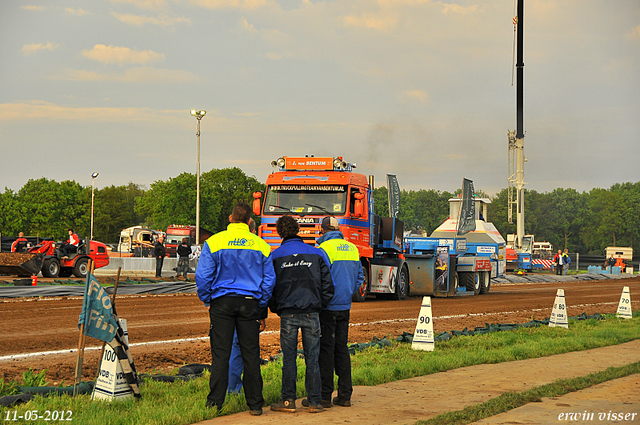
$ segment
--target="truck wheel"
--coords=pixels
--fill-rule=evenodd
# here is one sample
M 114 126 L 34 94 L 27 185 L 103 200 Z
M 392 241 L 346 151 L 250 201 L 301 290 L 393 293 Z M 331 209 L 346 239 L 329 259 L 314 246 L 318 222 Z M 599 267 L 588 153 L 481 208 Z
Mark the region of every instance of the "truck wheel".
M 367 268 L 364 266 L 362 266 L 363 273 L 364 275 L 364 279 L 361 285 L 357 289 L 352 296 L 352 302 L 364 302 L 366 298 L 368 282 L 369 282 L 369 274 Z
M 73 275 L 79 278 L 84 278 L 87 276 L 88 268 L 88 259 L 86 258 L 82 258 L 78 260 L 77 260 L 73 268 Z
M 43 277 L 55 278 L 58 277 L 60 270 L 60 263 L 56 257 L 44 260 L 42 268 L 42 273 Z
M 459 285 L 466 288 L 466 291 L 474 294 L 475 295 L 479 294 L 480 288 L 480 279 L 478 273 L 468 272 L 459 273 Z
M 399 275 L 397 276 L 396 287 L 396 292 L 391 295 L 391 299 L 402 300 L 406 299 L 408 293 L 409 279 L 407 270 L 405 266 L 402 266 Z
M 472 274 L 473 278 L 473 285 L 474 285 L 473 289 L 474 295 L 479 295 L 481 291 L 482 284 L 481 280 L 480 273 L 476 272 Z
M 490 290 L 490 272 L 482 272 L 481 275 L 481 283 L 480 294 L 485 294 L 489 292 Z

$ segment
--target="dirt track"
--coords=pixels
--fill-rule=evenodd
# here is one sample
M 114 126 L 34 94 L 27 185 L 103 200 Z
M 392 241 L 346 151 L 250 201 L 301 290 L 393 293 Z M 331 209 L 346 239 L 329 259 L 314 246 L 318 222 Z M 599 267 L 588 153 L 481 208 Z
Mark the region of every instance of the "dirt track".
M 569 315 L 615 312 L 623 286 L 630 286 L 633 311 L 640 309 L 640 277 L 631 279 L 561 283 L 493 285 L 490 294 L 474 297 L 461 297 L 432 300 L 435 332 L 481 326 L 487 323 L 518 323 L 549 317 L 557 288 L 564 288 Z M 21 380 L 21 374 L 30 367 L 37 371 L 47 368 L 47 381 L 55 385 L 63 380 L 72 381 L 75 365 L 75 353 L 70 351 L 77 348 L 79 335 L 77 324 L 82 302 L 80 297 L 0 300 L 0 320 L 2 327 L 0 338 L 0 357 L 46 351 L 67 350 L 71 352 L 0 360 L 0 378 Z M 160 344 L 136 345 L 131 348 L 139 372 L 167 371 L 184 364 L 211 362 L 207 338 L 209 323 L 207 311 L 194 293 L 189 295 L 119 296 L 116 302 L 119 316 L 128 320 L 129 339 L 132 344 L 176 339 L 201 338 L 195 340 Z M 394 338 L 405 332 L 414 333 L 416 319 L 420 309 L 421 297 L 415 297 L 404 301 L 385 301 L 372 299 L 353 305 L 351 316 L 350 342 L 368 342 L 374 337 L 390 336 Z M 266 358 L 279 352 L 279 321 L 276 315 L 269 315 L 266 332 L 261 336 L 262 356 Z M 99 350 L 89 350 L 85 352 L 84 379 L 92 379 L 96 372 Z M 98 341 L 89 339 L 86 347 L 99 346 Z

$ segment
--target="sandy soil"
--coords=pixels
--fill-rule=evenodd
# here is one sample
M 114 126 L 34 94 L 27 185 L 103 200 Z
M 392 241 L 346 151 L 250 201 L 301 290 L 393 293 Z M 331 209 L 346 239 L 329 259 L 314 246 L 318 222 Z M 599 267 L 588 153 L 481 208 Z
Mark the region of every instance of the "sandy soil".
M 564 289 L 569 315 L 615 312 L 623 286 L 630 286 L 633 310 L 640 309 L 640 277 L 618 280 L 533 284 L 494 284 L 489 294 L 474 297 L 438 298 L 433 300 L 434 331 L 438 332 L 483 326 L 487 323 L 523 323 L 533 319 L 549 317 L 557 288 Z M 73 379 L 79 335 L 77 322 L 82 303 L 81 297 L 0 299 L 0 322 L 2 326 L 0 337 L 0 378 L 21 380 L 21 373 L 30 368 L 37 370 L 47 369 L 46 377 L 49 383 L 56 385 L 63 380 L 69 383 Z M 207 338 L 209 323 L 207 311 L 195 294 L 153 296 L 121 296 L 115 300 L 119 316 L 127 319 L 132 353 L 139 372 L 166 372 L 185 364 L 196 363 L 210 363 L 211 357 Z M 368 342 L 374 337 L 396 337 L 405 332 L 413 333 L 420 308 L 421 297 L 413 297 L 403 301 L 367 299 L 364 303 L 354 303 L 351 314 L 350 342 Z M 277 316 L 271 314 L 267 320 L 267 329 L 261 337 L 262 357 L 267 358 L 279 352 L 279 321 Z M 99 350 L 89 350 L 85 352 L 83 379 L 93 379 L 97 371 Z M 24 354 L 68 349 L 68 353 L 52 353 L 25 357 Z M 100 347 L 101 341 L 89 339 L 86 347 Z M 156 344 L 148 344 L 156 341 L 175 341 Z

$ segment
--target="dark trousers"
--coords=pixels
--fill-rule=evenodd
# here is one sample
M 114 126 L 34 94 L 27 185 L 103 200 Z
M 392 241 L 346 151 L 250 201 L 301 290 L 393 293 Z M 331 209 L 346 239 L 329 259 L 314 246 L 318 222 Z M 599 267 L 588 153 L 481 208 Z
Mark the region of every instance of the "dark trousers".
M 242 380 L 247 404 L 251 410 L 257 410 L 263 407 L 264 401 L 262 394 L 263 383 L 260 368 L 259 324 L 258 320 L 260 311 L 258 301 L 252 298 L 227 296 L 223 296 L 212 300 L 209 311 L 211 320 L 210 339 L 212 358 L 212 371 L 210 379 L 210 392 L 207 398 L 207 404 L 221 408 L 225 400 L 228 386 L 229 374 L 229 363 L 235 329 L 237 333 L 244 371 Z
M 330 400 L 334 389 L 334 371 L 338 378 L 338 397 L 345 400 L 350 400 L 353 391 L 352 384 L 350 355 L 348 349 L 348 334 L 350 314 L 350 310 L 338 311 L 331 311 L 325 310 L 320 313 L 321 331 L 322 332 L 319 362 L 322 385 L 322 400 Z
M 562 265 L 558 263 L 557 265 L 556 263 L 556 275 L 562 275 L 563 265 Z
M 161 277 L 161 275 L 163 264 L 164 257 L 156 257 L 156 277 Z
M 64 244 L 61 248 L 62 257 L 63 256 L 67 256 L 71 253 L 73 252 L 77 252 L 77 246 L 72 244 Z
M 180 275 L 182 273 L 185 278 L 187 278 L 187 275 L 189 267 L 189 258 L 187 257 L 180 257 L 178 261 L 178 263 L 176 277 Z

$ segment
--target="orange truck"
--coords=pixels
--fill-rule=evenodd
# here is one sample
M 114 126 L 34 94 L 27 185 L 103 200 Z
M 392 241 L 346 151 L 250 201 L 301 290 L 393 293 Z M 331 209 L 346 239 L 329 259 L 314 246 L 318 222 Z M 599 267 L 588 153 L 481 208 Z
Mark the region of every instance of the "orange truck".
M 323 217 L 333 216 L 338 220 L 343 237 L 358 247 L 365 279 L 361 287 L 354 295 L 354 301 L 363 301 L 369 293 L 382 298 L 405 299 L 409 292 L 409 271 L 403 253 L 403 222 L 395 218 L 381 217 L 374 212 L 373 189 L 373 177 L 355 173 L 356 164 L 344 162 L 342 157 L 282 157 L 272 162 L 275 171 L 267 177 L 265 193 L 254 192 L 253 212 L 262 219 L 257 233 L 275 250 L 282 242 L 276 230 L 276 220 L 283 215 L 294 215 L 300 224 L 300 235 L 307 244 L 314 245 L 320 236 L 320 224 Z

